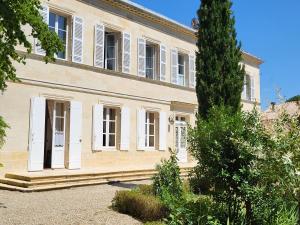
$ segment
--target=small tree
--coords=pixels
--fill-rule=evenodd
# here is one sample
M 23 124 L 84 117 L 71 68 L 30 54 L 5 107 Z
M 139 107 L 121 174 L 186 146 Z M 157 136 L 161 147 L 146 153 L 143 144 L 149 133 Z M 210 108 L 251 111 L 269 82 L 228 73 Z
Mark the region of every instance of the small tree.
M 240 64 L 242 60 L 241 49 L 241 44 L 237 42 L 236 36 L 236 32 L 234 27 L 235 23 L 235 19 L 231 10 L 232 4 L 230 0 L 202 0 L 200 9 L 198 11 L 199 23 L 198 40 L 197 44 L 198 48 L 196 63 L 197 77 L 197 85 L 196 89 L 197 93 L 199 109 L 199 114 L 205 118 L 211 106 L 219 106 L 224 105 L 232 107 L 233 112 L 237 112 L 240 108 L 241 95 L 244 77 L 245 74 L 243 66 Z

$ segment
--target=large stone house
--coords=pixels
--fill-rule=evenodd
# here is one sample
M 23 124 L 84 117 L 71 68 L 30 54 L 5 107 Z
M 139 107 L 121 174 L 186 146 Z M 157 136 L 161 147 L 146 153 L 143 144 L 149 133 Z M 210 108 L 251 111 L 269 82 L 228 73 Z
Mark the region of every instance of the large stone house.
M 16 171 L 25 172 L 41 171 L 52 168 L 56 172 L 60 169 L 129 168 L 151 168 L 162 159 L 169 156 L 169 148 L 176 150 L 179 162 L 183 164 L 191 161 L 186 149 L 187 145 L 186 140 L 187 124 L 194 124 L 197 105 L 195 90 L 195 65 L 196 37 L 193 29 L 127 0 L 44 0 L 41 14 L 51 30 L 59 35 L 64 44 L 64 51 L 58 53 L 56 62 L 46 64 L 42 61 L 44 52 L 37 41 L 33 39 L 34 53 L 27 56 L 27 65 L 15 64 L 21 83 L 9 83 L 8 88 L 0 97 L 0 113 L 11 127 L 7 132 L 7 140 L 0 153 L 0 160 L 5 166 L 0 169 L 1 173 Z M 247 72 L 242 100 L 244 109 L 249 110 L 256 104 L 260 105 L 260 59 L 243 51 L 243 63 Z M 31 28 L 24 27 L 29 33 Z M 20 52 L 25 50 L 20 48 Z

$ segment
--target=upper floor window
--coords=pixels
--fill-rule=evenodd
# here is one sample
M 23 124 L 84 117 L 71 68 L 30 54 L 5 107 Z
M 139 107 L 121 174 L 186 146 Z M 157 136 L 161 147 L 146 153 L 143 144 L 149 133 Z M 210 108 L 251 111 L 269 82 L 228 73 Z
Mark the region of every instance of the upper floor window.
M 157 47 L 154 45 L 149 43 L 149 45 L 147 42 L 146 47 L 146 77 L 150 79 L 156 79 L 157 69 L 156 67 L 157 63 Z
M 111 70 L 117 70 L 117 42 L 116 33 L 110 33 L 106 32 L 105 35 L 105 68 Z
M 102 142 L 103 147 L 116 147 L 116 109 L 112 108 L 105 107 L 104 109 L 103 107 L 103 144 Z
M 247 74 L 246 74 L 244 78 L 244 82 L 242 96 L 243 99 L 251 101 L 255 101 L 255 97 L 254 82 L 254 77 Z
M 145 123 L 145 147 L 152 148 L 156 147 L 155 146 L 155 113 L 153 112 L 146 112 Z
M 66 59 L 67 55 L 67 39 L 68 33 L 67 18 L 63 16 L 57 14 L 53 12 L 49 12 L 49 29 L 54 32 L 58 35 L 63 44 L 63 50 L 57 53 L 57 58 L 62 59 Z
M 183 86 L 185 85 L 185 56 L 182 54 L 178 54 L 178 71 L 177 84 Z

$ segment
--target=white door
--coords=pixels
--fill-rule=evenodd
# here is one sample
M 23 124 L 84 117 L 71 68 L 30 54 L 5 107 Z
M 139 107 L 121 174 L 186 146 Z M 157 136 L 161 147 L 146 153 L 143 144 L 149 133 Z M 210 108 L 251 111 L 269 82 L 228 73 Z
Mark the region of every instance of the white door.
M 176 121 L 175 125 L 176 141 L 176 146 L 177 158 L 179 162 L 183 163 L 187 162 L 187 138 L 186 140 L 187 132 L 187 125 L 185 121 Z
M 80 169 L 81 167 L 81 152 L 82 132 L 82 105 L 81 103 L 76 101 L 72 101 L 71 103 L 70 112 L 70 136 L 69 153 L 69 157 L 68 168 L 71 169 Z
M 54 102 L 53 121 L 53 130 L 52 147 L 51 168 L 64 168 L 65 143 L 66 113 L 66 108 L 64 103 L 62 102 Z
M 30 122 L 29 143 L 29 154 L 28 167 L 28 171 L 38 171 L 43 170 L 44 152 L 44 146 L 45 124 L 45 112 L 46 102 L 45 98 L 41 97 L 33 97 L 31 100 Z

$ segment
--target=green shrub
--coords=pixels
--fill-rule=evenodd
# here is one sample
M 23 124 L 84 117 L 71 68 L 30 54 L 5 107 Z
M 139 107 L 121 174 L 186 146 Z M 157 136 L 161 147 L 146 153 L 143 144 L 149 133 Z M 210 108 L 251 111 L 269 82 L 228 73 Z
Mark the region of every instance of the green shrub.
M 0 115 L 0 150 L 2 146 L 5 142 L 6 134 L 6 129 L 10 127 L 8 125 L 4 120 Z
M 169 160 L 163 160 L 162 163 L 156 166 L 156 170 L 159 172 L 153 177 L 153 186 L 155 194 L 158 195 L 164 202 L 164 196 L 169 195 L 177 199 L 182 197 L 183 190 L 181 177 L 180 176 L 180 169 L 178 165 L 177 160 L 175 153 L 171 152 L 171 155 Z
M 161 203 L 161 201 L 154 196 L 149 195 L 145 195 L 139 192 L 134 190 L 135 191 L 117 191 L 112 203 L 113 208 L 119 212 L 130 215 L 142 221 L 155 221 L 160 220 L 164 218 L 168 215 L 168 211 L 166 207 Z
M 167 225 L 163 222 L 159 221 L 155 221 L 151 222 L 146 222 L 145 225 Z
M 154 188 L 153 190 L 153 185 L 149 185 L 143 184 L 142 185 L 138 185 L 136 189 L 136 191 L 137 191 L 145 195 L 155 195 Z
M 281 210 L 279 212 L 274 225 L 296 225 L 298 221 L 297 222 L 298 218 L 297 207 L 293 207 L 289 209 L 288 207 L 284 206 L 283 206 Z

